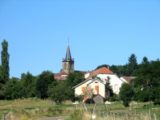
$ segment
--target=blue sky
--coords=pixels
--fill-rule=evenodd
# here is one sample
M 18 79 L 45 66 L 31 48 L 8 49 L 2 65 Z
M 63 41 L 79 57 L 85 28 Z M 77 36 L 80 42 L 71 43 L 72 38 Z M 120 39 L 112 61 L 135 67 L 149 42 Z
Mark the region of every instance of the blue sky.
M 21 73 L 30 72 L 34 75 L 38 75 L 45 70 L 50 70 L 53 72 L 58 72 L 61 68 L 61 63 L 62 59 L 65 55 L 67 44 L 67 40 L 69 37 L 72 56 L 75 60 L 75 68 L 79 70 L 91 70 L 102 64 L 117 65 L 126 64 L 131 53 L 135 53 L 139 63 L 144 56 L 148 56 L 149 60 L 154 60 L 160 57 L 159 53 L 160 49 L 160 0 L 0 0 L 0 43 L 4 38 L 9 42 L 10 64 L 10 75 L 13 76 L 20 77 Z

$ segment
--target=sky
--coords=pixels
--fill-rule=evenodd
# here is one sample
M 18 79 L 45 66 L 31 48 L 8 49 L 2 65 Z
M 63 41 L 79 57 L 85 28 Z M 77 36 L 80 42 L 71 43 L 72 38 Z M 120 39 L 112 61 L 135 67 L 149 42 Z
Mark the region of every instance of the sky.
M 9 42 L 10 66 L 10 77 L 20 77 L 22 73 L 30 72 L 34 75 L 38 75 L 45 70 L 49 70 L 55 73 L 59 72 L 62 67 L 62 60 L 65 56 L 68 43 L 68 38 L 71 50 L 71 54 L 75 61 L 75 69 L 86 71 L 95 69 L 98 66 L 102 64 L 115 65 L 122 65 L 128 63 L 128 58 L 133 52 L 136 56 L 139 63 L 141 62 L 143 57 L 147 56 L 149 60 L 155 60 L 160 58 L 160 55 L 158 51 L 160 51 L 160 0 L 0 0 L 0 43 L 5 39 Z M 2 49 L 0 46 L 0 52 Z

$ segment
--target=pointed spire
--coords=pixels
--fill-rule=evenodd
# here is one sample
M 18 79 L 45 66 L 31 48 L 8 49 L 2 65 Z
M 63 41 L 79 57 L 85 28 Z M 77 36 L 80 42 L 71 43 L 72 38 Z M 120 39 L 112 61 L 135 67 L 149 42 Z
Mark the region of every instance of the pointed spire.
M 65 60 L 68 61 L 72 61 L 72 59 L 70 49 L 69 44 L 67 48 Z

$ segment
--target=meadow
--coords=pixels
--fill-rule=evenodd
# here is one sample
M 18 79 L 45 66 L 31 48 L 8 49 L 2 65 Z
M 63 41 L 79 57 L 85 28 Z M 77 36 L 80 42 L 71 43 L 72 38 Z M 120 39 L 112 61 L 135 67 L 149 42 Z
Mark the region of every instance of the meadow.
M 126 108 L 123 106 L 121 102 L 115 102 L 111 104 L 95 104 L 97 105 L 89 104 L 81 104 L 83 103 L 77 104 L 72 104 L 71 102 L 67 101 L 65 103 L 58 105 L 53 102 L 54 101 L 48 100 L 35 99 L 31 98 L 33 99 L 28 99 L 8 100 L 4 100 L 0 101 L 0 118 L 3 120 L 39 120 L 45 117 L 61 116 L 65 119 L 63 120 L 160 120 L 160 106 L 156 106 L 151 103 L 152 102 L 142 103 L 132 102 L 130 107 Z

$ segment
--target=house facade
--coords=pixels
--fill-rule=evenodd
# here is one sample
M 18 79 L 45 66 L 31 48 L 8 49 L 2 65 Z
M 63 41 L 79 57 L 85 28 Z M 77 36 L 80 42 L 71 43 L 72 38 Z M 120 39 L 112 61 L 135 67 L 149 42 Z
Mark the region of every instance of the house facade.
M 105 85 L 104 81 L 103 81 L 99 79 L 95 78 L 96 79 L 90 79 L 86 80 L 79 84 L 74 87 L 75 91 L 75 96 L 78 96 L 88 94 L 85 92 L 91 92 L 91 94 L 98 95 L 98 94 L 105 98 Z
M 74 87 L 75 96 L 77 96 L 84 95 L 85 93 L 85 89 L 91 89 L 93 94 L 95 95 L 99 95 L 103 97 L 104 98 L 106 98 L 106 90 L 105 88 L 106 84 L 109 84 L 113 91 L 113 93 L 118 95 L 120 91 L 120 89 L 123 83 L 126 83 L 126 81 L 121 79 L 108 68 L 104 67 L 103 67 L 101 68 L 100 68 L 96 70 L 89 72 L 85 74 L 85 80 L 79 84 Z

